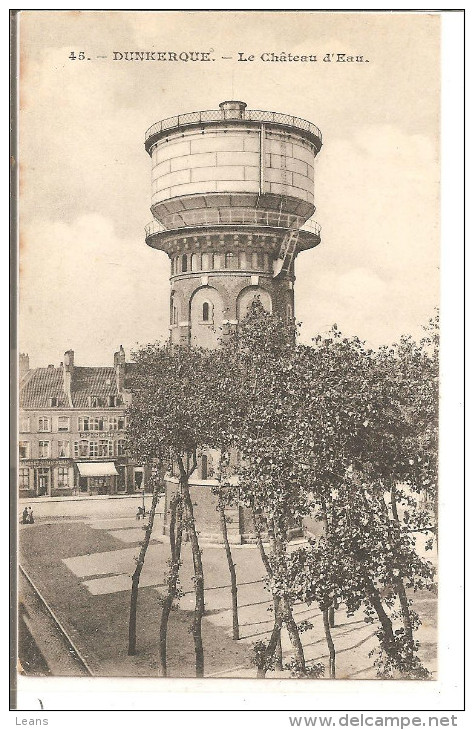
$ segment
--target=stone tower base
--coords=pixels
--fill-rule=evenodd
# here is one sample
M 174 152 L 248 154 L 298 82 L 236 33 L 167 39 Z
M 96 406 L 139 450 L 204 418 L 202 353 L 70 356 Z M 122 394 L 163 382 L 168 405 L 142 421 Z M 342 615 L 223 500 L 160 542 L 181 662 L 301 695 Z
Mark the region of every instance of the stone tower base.
M 193 504 L 194 514 L 200 543 L 223 543 L 219 513 L 217 509 L 217 498 L 212 492 L 212 487 L 217 485 L 217 480 L 211 480 L 201 481 L 190 479 L 190 494 Z M 251 511 L 247 508 L 236 504 L 225 508 L 228 539 L 231 545 L 244 544 L 256 544 L 255 528 Z M 163 534 L 169 535 L 170 502 L 177 489 L 178 478 L 166 476 L 165 481 L 165 498 Z M 303 535 L 302 527 L 295 527 L 291 532 L 290 536 L 292 539 Z

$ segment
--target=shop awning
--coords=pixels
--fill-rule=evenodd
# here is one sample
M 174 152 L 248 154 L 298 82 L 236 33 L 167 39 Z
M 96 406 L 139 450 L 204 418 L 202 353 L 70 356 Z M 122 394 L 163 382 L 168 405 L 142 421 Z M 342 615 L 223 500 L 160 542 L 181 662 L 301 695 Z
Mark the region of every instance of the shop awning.
M 86 463 L 77 463 L 80 475 L 84 477 L 95 476 L 113 476 L 118 475 L 118 473 L 113 462 L 88 462 Z

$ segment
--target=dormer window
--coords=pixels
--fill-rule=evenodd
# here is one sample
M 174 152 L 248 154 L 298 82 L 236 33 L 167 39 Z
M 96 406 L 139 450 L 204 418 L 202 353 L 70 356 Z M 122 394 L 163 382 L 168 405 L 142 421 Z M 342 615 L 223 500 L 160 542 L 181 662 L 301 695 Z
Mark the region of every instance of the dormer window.
M 108 398 L 108 406 L 110 407 L 114 407 L 117 405 L 116 400 L 116 396 L 114 395 L 109 395 Z
M 89 406 L 92 407 L 103 407 L 104 405 L 104 400 L 102 397 L 96 396 L 89 396 Z
M 50 406 L 53 407 L 57 407 L 58 405 L 58 398 L 56 397 L 51 397 L 50 400 Z

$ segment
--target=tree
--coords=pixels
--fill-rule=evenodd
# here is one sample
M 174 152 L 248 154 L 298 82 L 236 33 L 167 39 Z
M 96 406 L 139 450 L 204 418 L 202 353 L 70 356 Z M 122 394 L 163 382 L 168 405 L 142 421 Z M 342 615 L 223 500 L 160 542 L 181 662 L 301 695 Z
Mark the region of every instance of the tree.
M 168 594 L 163 603 L 162 620 L 160 632 L 160 653 L 163 673 L 166 673 L 166 639 L 168 616 L 174 601 L 177 597 L 181 546 L 181 530 L 185 530 L 191 545 L 194 570 L 195 604 L 191 629 L 194 643 L 196 662 L 196 676 L 204 677 L 204 656 L 201 627 L 204 610 L 204 576 L 201 553 L 189 487 L 189 481 L 197 466 L 197 450 L 213 441 L 215 430 L 217 402 L 214 397 L 215 375 L 213 354 L 200 349 L 156 344 L 145 346 L 136 353 L 132 389 L 132 404 L 129 409 L 129 437 L 135 452 L 148 460 L 159 459 L 171 464 L 178 477 L 177 494 L 172 498 L 170 528 L 170 573 L 168 577 Z
M 286 387 L 295 345 L 295 329 L 265 311 L 258 299 L 254 299 L 246 318 L 240 323 L 238 332 L 229 338 L 221 351 L 222 369 L 232 373 L 233 389 L 225 426 L 227 442 L 232 444 L 240 453 L 240 463 L 236 469 L 239 487 L 239 500 L 253 513 L 258 543 L 274 604 L 274 627 L 268 647 L 258 655 L 263 657 L 258 673 L 263 676 L 273 660 L 273 654 L 279 643 L 281 627 L 286 626 L 294 652 L 294 670 L 299 677 L 308 674 L 299 631 L 293 616 L 291 599 L 285 585 L 286 553 L 292 527 L 299 522 L 308 509 L 306 495 L 301 486 L 300 472 L 288 454 L 288 437 L 283 416 L 289 406 L 281 404 L 285 399 L 293 402 L 291 393 Z M 268 540 L 268 555 L 263 544 L 264 534 Z
M 428 518 L 406 491 L 395 488 L 395 482 L 404 480 L 416 485 L 416 466 L 426 461 L 419 443 L 426 444 L 427 423 L 431 433 L 437 429 L 432 417 L 436 399 L 433 395 L 434 370 L 408 338 L 403 338 L 398 347 L 384 348 L 375 354 L 357 338 L 347 339 L 334 327 L 331 336 L 316 339 L 314 348 L 301 349 L 295 363 L 296 389 L 300 384 L 302 399 L 305 393 L 305 406 L 300 415 L 304 428 L 307 452 L 312 454 L 312 494 L 318 515 L 325 523 L 326 539 L 303 556 L 314 569 L 302 590 L 307 599 L 318 600 L 322 609 L 331 592 L 341 597 L 353 611 L 364 603 L 368 621 L 376 617 L 380 624 L 379 637 L 382 653 L 378 671 L 386 677 L 397 671 L 408 678 L 426 675 L 416 656 L 417 646 L 412 637 L 419 618 L 409 609 L 404 582 L 412 588 L 433 587 L 433 567 L 417 555 L 413 538 L 413 532 L 426 530 Z M 392 595 L 398 595 L 404 629 L 394 629 L 392 619 L 398 619 L 396 612 L 389 616 L 384 606 L 393 602 Z M 329 583 L 318 567 L 325 564 L 338 566 Z M 397 518 L 396 500 L 404 505 L 403 526 Z M 420 422 L 419 414 L 424 411 L 428 416 Z M 330 652 L 333 656 L 330 638 L 326 631 Z M 387 501 L 392 504 L 392 515 L 387 508 Z
M 136 629 L 137 617 L 138 591 L 140 578 L 151 536 L 153 530 L 155 514 L 158 501 L 163 492 L 163 487 L 161 475 L 155 464 L 152 475 L 153 490 L 152 501 L 148 521 L 134 572 L 132 577 L 131 600 L 130 606 L 129 627 L 128 655 L 134 655 L 136 652 Z

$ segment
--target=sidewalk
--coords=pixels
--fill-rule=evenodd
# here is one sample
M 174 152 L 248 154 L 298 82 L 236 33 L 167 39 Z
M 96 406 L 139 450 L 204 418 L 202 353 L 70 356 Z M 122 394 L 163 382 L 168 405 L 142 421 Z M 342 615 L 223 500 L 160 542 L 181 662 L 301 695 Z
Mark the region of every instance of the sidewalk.
M 131 576 L 143 534 L 143 523 L 131 518 L 91 519 L 85 522 L 53 522 L 23 527 L 21 543 L 24 559 L 36 582 L 74 633 L 75 640 L 98 674 L 104 676 L 158 676 L 158 661 L 159 597 L 163 592 L 169 554 L 167 538 L 163 537 L 161 520 L 157 520 L 140 581 L 138 624 L 138 655 L 132 658 L 126 655 Z M 202 551 L 205 579 L 205 595 L 206 611 L 203 626 L 206 668 L 206 677 L 256 677 L 256 671 L 249 660 L 253 642 L 267 639 L 272 627 L 271 599 L 263 580 L 265 573 L 257 547 L 233 548 L 233 556 L 238 579 L 238 599 L 241 640 L 232 642 L 232 619 L 228 571 L 223 546 L 204 545 Z M 378 643 L 374 634 L 376 626 L 365 623 L 362 612 L 348 618 L 343 610 L 336 612 L 336 626 L 332 631 L 337 653 L 337 678 L 376 678 L 368 652 Z M 179 603 L 180 610 L 171 613 L 169 641 L 170 676 L 194 676 L 194 650 L 189 630 L 194 602 L 192 555 L 189 543 L 184 543 L 182 552 L 181 587 L 184 594 Z M 295 605 L 296 621 L 308 620 L 314 627 L 302 634 L 306 658 L 327 664 L 327 649 L 321 614 L 317 606 Z M 416 634 L 422 645 L 421 656 L 431 670 L 435 670 L 436 626 L 436 600 L 431 596 L 418 596 L 415 605 L 425 623 Z M 282 640 L 285 660 L 291 657 L 291 647 L 285 631 Z M 278 676 L 269 672 L 268 678 Z

